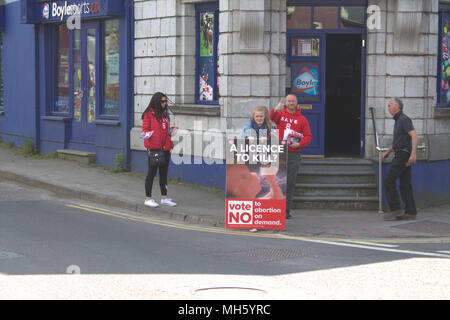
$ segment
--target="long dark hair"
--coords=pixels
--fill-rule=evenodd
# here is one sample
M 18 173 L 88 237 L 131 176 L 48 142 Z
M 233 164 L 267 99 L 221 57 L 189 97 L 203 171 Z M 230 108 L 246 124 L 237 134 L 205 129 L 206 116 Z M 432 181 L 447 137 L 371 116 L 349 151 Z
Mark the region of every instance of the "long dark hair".
M 161 102 L 162 98 L 164 98 L 168 99 L 166 95 L 161 92 L 156 92 L 151 99 L 149 104 L 142 115 L 141 119 L 144 119 L 145 114 L 153 109 L 153 111 L 156 117 L 159 122 L 162 120 L 162 116 L 164 115 L 164 117 L 168 118 L 168 106 L 166 103 L 166 108 L 163 109 L 161 106 Z

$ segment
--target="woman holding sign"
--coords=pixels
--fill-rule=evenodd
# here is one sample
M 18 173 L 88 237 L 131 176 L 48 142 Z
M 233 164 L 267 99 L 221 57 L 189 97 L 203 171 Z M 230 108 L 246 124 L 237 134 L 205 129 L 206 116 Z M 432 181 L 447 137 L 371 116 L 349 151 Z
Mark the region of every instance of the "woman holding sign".
M 263 164 L 258 161 L 258 163 L 246 165 L 247 164 L 235 164 L 227 165 L 227 199 L 267 199 L 284 200 L 285 196 L 277 178 L 278 166 L 274 167 L 269 163 Z M 262 139 L 270 139 L 270 132 L 272 128 L 270 121 L 268 108 L 264 106 L 256 106 L 251 113 L 250 121 L 242 130 L 239 136 L 240 139 L 248 139 L 250 144 L 259 144 Z M 249 231 L 256 232 L 257 228 L 253 228 Z

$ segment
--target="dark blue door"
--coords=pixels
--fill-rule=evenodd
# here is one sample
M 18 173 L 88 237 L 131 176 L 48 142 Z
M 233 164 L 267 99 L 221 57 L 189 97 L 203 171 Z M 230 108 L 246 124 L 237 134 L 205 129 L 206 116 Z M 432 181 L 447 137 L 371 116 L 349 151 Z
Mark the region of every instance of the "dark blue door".
M 296 95 L 303 115 L 307 118 L 311 129 L 312 136 L 312 140 L 309 146 L 302 151 L 302 154 L 324 156 L 324 134 L 325 130 L 324 126 L 325 120 L 325 83 L 324 79 L 325 65 L 325 35 L 297 34 L 293 33 L 288 36 L 288 44 L 289 52 L 288 61 L 291 77 L 290 82 L 290 92 Z
M 98 100 L 97 92 L 101 92 L 98 87 L 99 83 L 99 40 L 100 24 L 96 22 L 90 23 L 83 23 L 81 30 L 74 30 L 72 38 L 72 53 L 73 69 L 72 73 L 73 81 L 73 110 L 71 142 L 78 143 L 91 143 L 95 142 L 95 125 L 93 122 L 96 118 L 96 112 Z

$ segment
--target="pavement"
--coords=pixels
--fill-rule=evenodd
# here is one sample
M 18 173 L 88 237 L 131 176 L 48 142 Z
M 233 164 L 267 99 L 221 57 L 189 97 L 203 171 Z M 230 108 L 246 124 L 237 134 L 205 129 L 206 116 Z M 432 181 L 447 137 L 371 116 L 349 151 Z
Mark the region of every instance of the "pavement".
M 161 206 L 157 208 L 144 207 L 145 194 L 144 189 L 145 174 L 134 172 L 126 172 L 114 173 L 108 168 L 87 165 L 67 160 L 24 157 L 22 150 L 0 145 L 0 180 L 7 180 L 52 192 L 58 197 L 91 202 L 101 206 L 112 207 L 133 212 L 137 215 L 142 215 L 179 223 L 205 226 L 225 229 L 225 194 L 222 190 L 175 181 L 169 181 L 169 195 L 178 205 L 174 207 Z M 412 221 L 384 221 L 378 210 L 370 211 L 319 209 L 295 209 L 290 213 L 294 216 L 286 222 L 286 230 L 281 231 L 269 230 L 256 232 L 260 234 L 277 234 L 322 240 L 377 241 L 383 242 L 412 241 L 429 241 L 450 242 L 450 204 L 429 208 L 418 208 L 419 212 L 417 219 Z M 155 200 L 159 201 L 159 185 L 155 179 L 154 188 Z

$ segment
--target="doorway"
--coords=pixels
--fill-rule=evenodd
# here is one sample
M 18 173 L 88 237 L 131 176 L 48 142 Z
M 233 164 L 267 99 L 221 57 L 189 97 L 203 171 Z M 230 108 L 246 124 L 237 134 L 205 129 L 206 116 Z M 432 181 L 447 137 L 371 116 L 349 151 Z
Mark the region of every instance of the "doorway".
M 98 99 L 98 64 L 99 45 L 98 41 L 99 35 L 99 23 L 95 22 L 84 23 L 81 30 L 74 30 L 73 35 L 73 112 L 71 138 L 71 142 L 86 142 L 91 143 L 95 141 L 95 125 L 93 122 L 96 118 L 96 107 Z
M 362 147 L 361 140 L 361 113 L 362 93 L 361 89 L 362 73 L 362 34 L 327 34 L 326 39 L 326 74 L 325 133 L 325 157 L 360 157 Z

